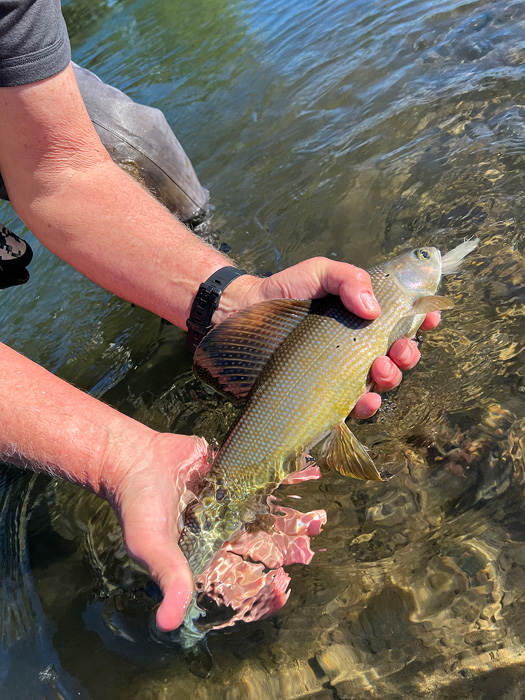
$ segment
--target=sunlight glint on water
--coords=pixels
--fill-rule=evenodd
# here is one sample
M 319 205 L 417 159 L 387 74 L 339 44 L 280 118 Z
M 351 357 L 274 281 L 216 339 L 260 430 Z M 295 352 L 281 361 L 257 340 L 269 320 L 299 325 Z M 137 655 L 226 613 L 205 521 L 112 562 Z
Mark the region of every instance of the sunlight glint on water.
M 135 98 L 163 109 L 212 197 L 213 213 L 207 225 L 243 267 L 263 274 L 313 255 L 324 255 L 369 267 L 407 247 L 434 245 L 444 252 L 473 235 L 481 241 L 460 275 L 446 278 L 441 291 L 456 302 L 438 329 L 424 336 L 420 366 L 385 398 L 379 417 L 355 428 L 360 439 L 377 453 L 377 466 L 396 476 L 386 484 L 362 484 L 328 473 L 319 481 L 281 488 L 280 497 L 301 495 L 300 510 L 326 509 L 329 521 L 312 543 L 317 553 L 309 566 L 290 567 L 292 595 L 284 608 L 267 620 L 220 631 L 208 639 L 213 662 L 208 678 L 205 658 L 190 665 L 179 651 L 157 641 L 148 631 L 158 592 L 125 554 L 115 518 L 103 502 L 67 484 L 17 482 L 14 475 L 2 483 L 2 541 L 6 567 L 1 590 L 2 607 L 13 611 L 4 628 L 0 681 L 4 697 L 88 697 L 97 700 L 158 700 L 169 697 L 244 699 L 415 697 L 499 698 L 525 695 L 523 656 L 525 641 L 525 528 L 523 522 L 523 286 L 525 265 L 520 247 L 524 221 L 525 122 L 523 4 L 517 1 L 289 2 L 242 0 L 68 0 L 64 7 L 76 60 Z M 203 390 L 190 376 L 182 333 L 98 289 L 54 258 L 29 235 L 36 251 L 30 284 L 3 292 L 2 339 L 62 376 L 157 429 L 195 433 L 220 440 L 235 416 L 233 407 Z M 18 233 L 24 230 L 6 205 L 0 219 Z

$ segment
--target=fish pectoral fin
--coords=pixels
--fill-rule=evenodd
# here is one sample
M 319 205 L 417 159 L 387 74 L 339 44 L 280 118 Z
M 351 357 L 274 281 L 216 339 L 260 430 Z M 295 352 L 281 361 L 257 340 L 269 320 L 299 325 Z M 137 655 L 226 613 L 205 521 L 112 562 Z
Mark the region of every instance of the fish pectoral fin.
M 233 314 L 208 333 L 199 345 L 195 353 L 193 367 L 196 376 L 230 399 L 241 403 L 246 399 L 256 380 L 274 352 L 286 338 L 308 314 L 311 304 L 310 300 L 277 299 L 256 304 Z
M 322 444 L 319 455 L 320 459 L 330 468 L 337 471 L 346 476 L 351 476 L 358 479 L 379 481 L 383 480 L 364 446 L 357 439 L 343 420 L 334 428 Z
M 453 307 L 454 305 L 453 301 L 445 297 L 437 295 L 432 295 L 430 296 L 421 296 L 415 301 L 411 309 L 407 312 L 406 316 L 411 316 L 430 313 L 435 311 L 449 309 Z

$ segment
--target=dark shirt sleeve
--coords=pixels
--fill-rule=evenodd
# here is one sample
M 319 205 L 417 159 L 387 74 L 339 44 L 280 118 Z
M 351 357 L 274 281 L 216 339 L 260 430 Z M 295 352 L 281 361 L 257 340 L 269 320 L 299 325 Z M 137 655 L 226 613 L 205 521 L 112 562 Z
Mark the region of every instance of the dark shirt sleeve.
M 66 27 L 61 11 L 60 0 L 0 0 L 0 87 L 16 86 L 42 80 L 58 73 L 68 65 L 71 57 L 69 41 Z

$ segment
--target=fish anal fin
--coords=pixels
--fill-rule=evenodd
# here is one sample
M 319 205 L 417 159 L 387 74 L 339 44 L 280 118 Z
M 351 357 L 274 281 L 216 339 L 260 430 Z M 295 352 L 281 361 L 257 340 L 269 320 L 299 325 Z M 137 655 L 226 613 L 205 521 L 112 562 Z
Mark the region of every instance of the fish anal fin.
M 411 316 L 430 313 L 435 311 L 449 309 L 453 307 L 454 305 L 453 301 L 444 296 L 434 295 L 428 296 L 420 296 L 414 303 L 411 309 L 407 312 L 406 316 Z
M 246 308 L 230 316 L 212 330 L 202 341 L 195 352 L 193 368 L 196 376 L 232 400 L 239 402 L 245 400 L 257 378 L 272 355 L 289 334 L 295 329 L 308 313 L 311 302 L 307 300 L 280 299 L 260 303 Z
M 334 428 L 322 444 L 319 455 L 320 460 L 330 468 L 337 471 L 346 476 L 351 476 L 358 479 L 379 481 L 383 480 L 364 446 L 357 440 L 344 421 L 340 421 Z

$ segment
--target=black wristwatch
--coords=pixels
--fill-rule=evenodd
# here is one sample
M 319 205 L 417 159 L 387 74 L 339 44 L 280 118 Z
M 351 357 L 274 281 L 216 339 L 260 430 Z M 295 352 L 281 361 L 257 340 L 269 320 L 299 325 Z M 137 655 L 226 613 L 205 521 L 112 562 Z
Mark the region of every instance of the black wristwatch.
M 188 332 L 186 345 L 188 350 L 193 353 L 203 338 L 212 328 L 211 320 L 214 312 L 218 306 L 223 291 L 233 280 L 242 275 L 247 274 L 245 270 L 240 270 L 231 266 L 227 266 L 218 270 L 209 277 L 205 282 L 201 284 L 192 305 L 190 315 L 187 321 L 187 326 Z

